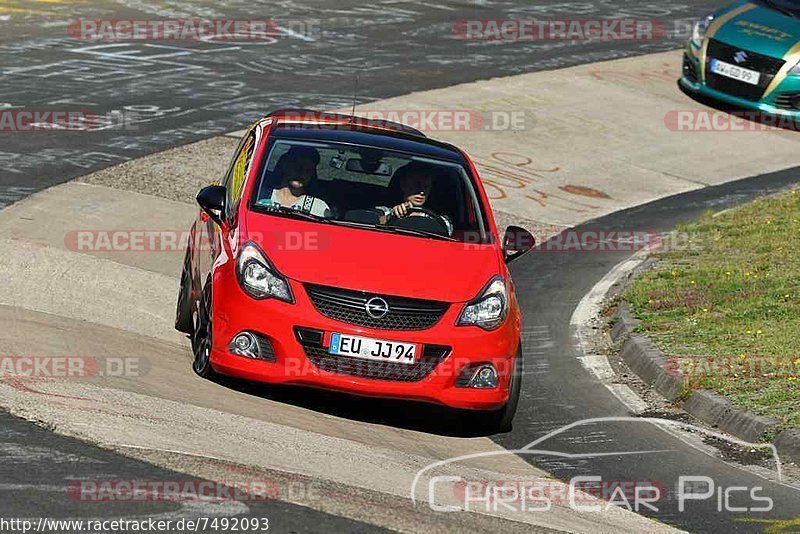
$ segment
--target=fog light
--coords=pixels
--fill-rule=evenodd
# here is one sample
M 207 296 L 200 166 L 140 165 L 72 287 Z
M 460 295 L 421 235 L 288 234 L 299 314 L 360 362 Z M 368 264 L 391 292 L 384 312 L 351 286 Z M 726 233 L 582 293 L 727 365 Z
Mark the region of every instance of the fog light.
M 235 335 L 231 340 L 228 347 L 229 352 L 236 355 L 253 359 L 257 359 L 273 363 L 277 361 L 274 349 L 271 340 L 263 334 L 253 331 L 244 331 Z
M 248 332 L 242 332 L 235 336 L 232 341 L 229 348 L 232 353 L 241 356 L 252 358 L 257 358 L 259 353 L 258 342 L 254 335 Z
M 496 388 L 498 384 L 498 377 L 496 369 L 490 364 L 486 364 L 475 369 L 469 382 L 467 388 L 488 389 Z

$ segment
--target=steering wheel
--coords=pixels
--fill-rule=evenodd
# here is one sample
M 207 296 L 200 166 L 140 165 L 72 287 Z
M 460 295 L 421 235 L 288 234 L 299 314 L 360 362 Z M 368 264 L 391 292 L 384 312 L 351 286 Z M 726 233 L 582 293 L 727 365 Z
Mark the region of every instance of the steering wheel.
M 441 219 L 442 218 L 439 214 L 432 210 L 428 208 L 420 206 L 421 207 L 414 206 L 407 209 L 407 217 L 413 213 L 420 213 L 425 216 L 437 219 Z
M 418 213 L 425 217 L 435 220 L 440 225 L 442 230 L 446 236 L 450 236 L 450 228 L 443 216 L 428 208 L 420 206 L 415 206 L 408 208 L 406 217 L 403 218 L 399 218 L 392 215 L 390 220 L 393 224 L 397 224 L 398 221 L 407 220 L 414 213 Z

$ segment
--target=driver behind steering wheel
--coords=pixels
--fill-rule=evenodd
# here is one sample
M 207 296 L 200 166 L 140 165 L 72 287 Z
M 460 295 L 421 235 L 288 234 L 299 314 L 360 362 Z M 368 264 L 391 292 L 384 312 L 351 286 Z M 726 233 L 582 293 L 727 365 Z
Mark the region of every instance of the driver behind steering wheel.
M 390 208 L 382 206 L 377 208 L 385 213 L 380 218 L 380 224 L 386 224 L 392 220 L 415 216 L 436 218 L 441 220 L 448 230 L 448 235 L 452 235 L 453 229 L 452 223 L 446 216 L 440 215 L 423 206 L 429 198 L 432 187 L 432 180 L 430 172 L 426 165 L 416 162 L 412 162 L 397 170 L 393 178 L 401 194 L 402 202 Z

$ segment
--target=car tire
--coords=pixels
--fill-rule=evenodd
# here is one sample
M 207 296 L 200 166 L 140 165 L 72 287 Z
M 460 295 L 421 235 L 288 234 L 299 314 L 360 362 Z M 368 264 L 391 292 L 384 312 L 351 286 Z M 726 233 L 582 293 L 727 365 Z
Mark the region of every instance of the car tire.
M 210 360 L 212 346 L 213 320 L 211 293 L 211 281 L 209 281 L 201 296 L 198 306 L 197 311 L 194 315 L 194 323 L 192 335 L 192 343 L 193 361 L 192 368 L 197 375 L 203 378 L 212 380 L 217 377 L 217 373 L 213 370 Z
M 192 288 L 191 260 L 190 251 L 187 249 L 184 259 L 176 308 L 175 329 L 191 336 L 193 333 L 194 327 L 192 313 L 192 304 L 191 300 Z
M 516 413 L 521 390 L 523 365 L 521 345 L 515 358 L 514 368 L 509 387 L 509 397 L 507 403 L 500 409 L 488 411 L 465 410 L 462 414 L 462 429 L 471 432 L 477 431 L 485 435 L 489 435 L 508 432 L 512 430 L 514 417 Z

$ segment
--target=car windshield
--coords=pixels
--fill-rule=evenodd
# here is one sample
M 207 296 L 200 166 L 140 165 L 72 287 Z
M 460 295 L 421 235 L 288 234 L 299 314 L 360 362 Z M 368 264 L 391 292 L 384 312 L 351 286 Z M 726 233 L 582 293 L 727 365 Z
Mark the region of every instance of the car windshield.
M 800 0 L 758 0 L 758 2 L 783 13 L 796 17 L 800 15 Z
M 306 220 L 435 239 L 474 243 L 488 243 L 487 226 L 474 188 L 467 172 L 461 165 L 374 147 L 324 142 L 313 142 L 278 139 L 273 141 L 261 171 L 261 178 L 249 206 L 255 211 L 281 216 L 302 218 Z

